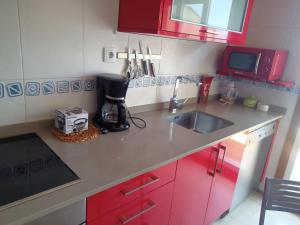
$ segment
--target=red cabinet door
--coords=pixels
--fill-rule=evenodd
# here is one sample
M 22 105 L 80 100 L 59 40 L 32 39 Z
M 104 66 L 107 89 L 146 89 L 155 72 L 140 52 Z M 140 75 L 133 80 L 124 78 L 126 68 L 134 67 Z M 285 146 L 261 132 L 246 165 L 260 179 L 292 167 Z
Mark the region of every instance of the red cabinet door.
M 170 225 L 203 225 L 204 219 L 209 197 L 209 195 L 213 178 L 210 174 L 213 174 L 214 163 L 216 159 L 216 151 L 214 151 L 214 148 L 207 148 L 196 153 L 179 160 L 178 163 L 174 190 L 171 214 Z
M 230 209 L 232 201 L 234 191 L 238 176 L 239 171 L 244 149 L 244 145 L 237 141 L 232 139 L 229 139 L 216 146 L 218 150 L 217 157 L 217 161 L 215 169 L 215 173 L 211 188 L 205 220 L 205 225 L 210 225 L 219 218 Z
M 116 209 L 110 213 L 101 217 L 93 222 L 87 222 L 87 225 L 120 225 L 124 224 L 129 225 L 168 225 L 170 212 L 171 203 L 172 199 L 173 187 L 174 182 L 165 185 L 144 196 L 129 203 L 121 207 Z

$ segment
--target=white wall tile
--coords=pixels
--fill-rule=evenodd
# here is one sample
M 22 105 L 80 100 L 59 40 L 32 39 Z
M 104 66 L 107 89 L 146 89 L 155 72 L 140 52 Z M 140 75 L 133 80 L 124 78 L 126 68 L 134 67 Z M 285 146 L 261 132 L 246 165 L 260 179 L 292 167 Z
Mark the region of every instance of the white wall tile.
M 5 96 L 4 98 L 0 98 L 0 106 L 1 110 L 0 117 L 0 126 L 8 125 L 13 124 L 22 123 L 26 121 L 24 95 L 16 97 L 9 97 L 5 87 Z M 9 83 L 16 82 L 21 82 L 23 86 L 23 81 L 21 80 L 9 80 L 3 81 L 5 80 L 0 80 L 1 83 L 5 85 Z
M 148 54 L 147 49 L 148 45 L 149 46 L 152 54 L 156 54 L 161 55 L 162 53 L 162 38 L 154 36 L 139 35 L 135 34 L 130 34 L 129 37 L 129 42 L 128 46 L 130 47 L 131 51 L 136 49 L 137 53 L 141 53 L 140 50 L 139 45 L 139 41 L 142 41 L 143 48 L 144 54 Z M 153 60 L 155 68 L 156 73 L 159 74 L 160 74 L 160 60 Z
M 156 102 L 157 102 L 156 93 L 156 86 L 152 86 L 154 87 L 150 87 L 132 88 L 128 89 L 127 95 L 126 98 L 126 103 L 128 107 L 136 106 L 141 105 L 148 104 L 152 104 Z
M 292 27 L 299 28 L 300 28 L 300 16 L 299 12 L 300 8 L 300 1 L 298 1 L 298 7 L 297 5 L 296 10 L 297 12 L 292 24 Z
M 300 65 L 299 61 L 300 55 L 300 42 L 299 44 L 300 36 L 300 29 L 290 30 L 290 40 L 288 45 L 289 57 L 287 63 L 287 64 L 283 78 L 284 80 L 288 80 L 296 82 L 297 85 L 300 85 L 300 75 L 299 77 L 300 69 Z
M 156 98 L 156 102 L 165 102 L 169 101 L 172 96 L 174 87 L 173 85 L 168 85 L 170 86 L 159 86 L 157 87 Z M 179 96 L 179 92 L 178 95 L 179 99 L 180 98 Z
M 17 0 L 1 0 L 0 3 L 0 79 L 23 79 L 22 70 L 21 50 L 20 41 L 19 22 L 18 11 Z
M 24 62 L 24 71 L 25 79 L 51 77 L 73 77 L 82 75 L 83 49 L 82 0 L 22 0 L 20 3 L 20 8 L 21 28 Z
M 118 12 L 117 11 L 117 0 L 84 0 L 84 30 L 85 34 L 84 37 L 85 41 L 84 42 L 85 74 L 91 75 L 95 74 L 104 73 L 113 73 L 120 74 L 125 68 L 125 60 L 119 60 L 115 63 L 103 63 L 103 47 L 116 47 L 120 51 L 125 51 L 128 44 L 128 35 L 124 33 L 116 33 L 117 19 Z
M 260 27 L 264 27 L 268 26 L 273 27 L 288 27 L 292 26 L 292 24 L 297 13 L 298 13 L 297 9 L 298 5 L 298 0 L 290 0 L 286 1 L 280 0 L 255 0 L 254 3 L 253 13 L 251 17 L 250 26 Z M 280 31 L 282 30 L 278 29 L 278 33 L 282 32 Z
M 163 38 L 162 41 L 162 59 L 160 65 L 160 73 L 163 74 L 201 74 L 215 74 L 219 58 L 225 46 L 221 44 L 208 43 L 202 42 L 191 41 Z
M 278 32 L 279 27 L 249 27 L 247 40 L 247 44 L 246 45 L 250 47 L 265 48 L 269 48 L 274 49 L 278 48 L 285 49 L 287 48 L 290 34 L 289 35 L 290 28 L 280 28 L 280 32 Z

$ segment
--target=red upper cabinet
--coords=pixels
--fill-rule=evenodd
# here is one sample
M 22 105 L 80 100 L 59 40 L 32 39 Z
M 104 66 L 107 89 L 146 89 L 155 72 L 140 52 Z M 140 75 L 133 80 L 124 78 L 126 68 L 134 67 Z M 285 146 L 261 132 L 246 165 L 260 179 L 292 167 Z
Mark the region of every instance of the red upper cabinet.
M 187 39 L 191 39 L 205 41 L 211 41 L 232 44 L 245 44 L 249 22 L 253 4 L 253 0 L 165 0 L 120 0 L 119 9 L 119 18 L 118 31 L 125 32 L 130 32 L 154 34 Z

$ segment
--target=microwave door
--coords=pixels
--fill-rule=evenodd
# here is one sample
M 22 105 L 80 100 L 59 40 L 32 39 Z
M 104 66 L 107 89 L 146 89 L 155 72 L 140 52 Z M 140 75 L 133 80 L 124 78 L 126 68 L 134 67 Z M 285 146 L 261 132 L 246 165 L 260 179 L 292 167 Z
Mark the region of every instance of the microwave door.
M 228 66 L 231 71 L 232 75 L 244 76 L 246 77 L 253 78 L 257 78 L 260 63 L 262 55 L 261 53 L 257 54 L 258 53 L 244 52 L 232 52 L 229 57 L 228 64 Z

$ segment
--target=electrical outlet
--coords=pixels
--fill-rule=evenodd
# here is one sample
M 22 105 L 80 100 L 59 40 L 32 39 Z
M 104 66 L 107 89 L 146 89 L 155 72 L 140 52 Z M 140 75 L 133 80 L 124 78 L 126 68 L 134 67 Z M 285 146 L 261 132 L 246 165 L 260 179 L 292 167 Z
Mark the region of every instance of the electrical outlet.
M 105 47 L 104 50 L 104 56 L 103 61 L 107 63 L 115 63 L 117 59 L 117 48 L 113 47 Z

